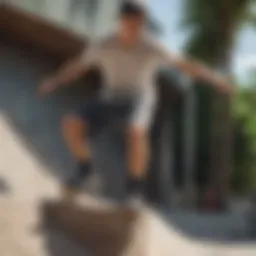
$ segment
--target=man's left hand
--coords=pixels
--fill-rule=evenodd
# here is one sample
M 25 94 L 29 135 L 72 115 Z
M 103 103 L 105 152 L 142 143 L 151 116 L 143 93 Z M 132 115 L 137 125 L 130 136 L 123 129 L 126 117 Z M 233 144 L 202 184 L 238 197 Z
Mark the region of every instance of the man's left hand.
M 235 88 L 235 86 L 228 82 L 229 81 L 223 78 L 217 78 L 215 82 L 214 80 L 214 84 L 216 88 L 218 91 L 218 92 L 226 94 L 231 96 L 232 95 L 233 95 Z

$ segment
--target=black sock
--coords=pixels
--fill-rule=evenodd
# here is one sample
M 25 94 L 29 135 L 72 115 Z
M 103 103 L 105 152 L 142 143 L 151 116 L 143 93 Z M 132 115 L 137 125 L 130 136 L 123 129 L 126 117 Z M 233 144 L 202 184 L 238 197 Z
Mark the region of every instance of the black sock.
M 145 183 L 143 178 L 139 178 L 129 177 L 127 179 L 127 189 L 129 194 L 139 194 L 143 193 L 144 189 L 144 183 Z

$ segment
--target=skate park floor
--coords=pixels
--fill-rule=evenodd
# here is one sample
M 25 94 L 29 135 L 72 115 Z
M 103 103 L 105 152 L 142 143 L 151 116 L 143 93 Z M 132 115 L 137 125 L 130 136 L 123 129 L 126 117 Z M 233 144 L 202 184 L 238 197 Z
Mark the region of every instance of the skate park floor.
M 1 254 L 5 256 L 65 256 L 72 255 L 77 256 L 84 255 L 84 251 L 67 240 L 63 241 L 58 238 L 51 237 L 51 245 L 48 243 L 49 239 L 36 231 L 36 224 L 40 215 L 38 207 L 41 199 L 48 196 L 55 197 L 58 193 L 58 179 L 64 176 L 72 166 L 72 162 L 62 142 L 59 129 L 60 116 L 69 108 L 70 95 L 68 91 L 61 92 L 59 97 L 55 95 L 43 101 L 36 98 L 35 93 L 37 82 L 51 67 L 47 59 L 42 55 L 35 53 L 29 53 L 16 47 L 3 44 L 0 44 L 0 165 L 0 246 Z M 164 228 L 159 228 L 154 240 L 157 244 L 160 237 L 166 235 L 169 253 L 173 255 L 233 255 L 256 255 L 256 247 L 255 242 L 244 239 L 246 230 L 246 222 L 241 214 L 222 214 L 218 215 L 176 212 L 165 213 L 168 225 Z M 118 172 L 119 166 L 109 176 L 122 176 Z M 121 188 L 121 184 L 109 192 L 113 194 Z M 105 164 L 112 157 L 108 155 L 102 160 Z M 153 213 L 154 218 L 158 221 L 158 213 Z

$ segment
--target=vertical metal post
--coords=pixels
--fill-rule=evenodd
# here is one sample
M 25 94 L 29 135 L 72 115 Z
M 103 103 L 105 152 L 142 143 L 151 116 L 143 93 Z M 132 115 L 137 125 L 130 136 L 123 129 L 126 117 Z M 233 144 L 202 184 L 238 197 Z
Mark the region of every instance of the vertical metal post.
M 189 85 L 187 90 L 185 103 L 184 114 L 184 168 L 185 176 L 184 174 L 185 179 L 184 186 L 184 201 L 185 207 L 195 207 L 196 192 L 195 179 L 195 175 L 194 170 L 196 162 L 196 157 L 195 153 L 196 145 L 196 95 L 194 89 L 192 85 L 192 81 L 187 81 L 188 85 Z
M 162 123 L 160 137 L 161 135 L 160 142 L 160 151 L 161 151 L 159 155 L 160 156 L 159 163 L 159 184 L 161 199 L 162 205 L 163 203 L 164 208 L 168 208 L 167 209 L 171 207 L 173 193 L 175 190 L 174 177 L 173 179 L 174 174 L 173 165 L 173 141 L 172 137 L 173 133 L 172 124 L 168 111 L 165 110 L 164 112 Z

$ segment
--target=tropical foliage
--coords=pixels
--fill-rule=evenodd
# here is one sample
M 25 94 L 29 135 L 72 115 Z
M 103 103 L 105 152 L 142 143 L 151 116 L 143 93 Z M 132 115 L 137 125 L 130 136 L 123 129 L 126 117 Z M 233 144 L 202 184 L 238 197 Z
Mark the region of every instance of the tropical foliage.
M 256 105 L 256 77 L 251 81 L 249 86 L 241 87 L 238 91 L 235 98 L 235 102 L 233 112 L 235 120 L 235 135 L 234 170 L 232 180 L 232 185 L 233 189 L 236 193 L 243 194 L 248 192 L 256 188 L 256 111 L 255 113 Z
M 211 67 L 231 77 L 232 55 L 238 33 L 242 25 L 246 22 L 250 22 L 254 25 L 256 15 L 252 10 L 255 3 L 253 0 L 186 0 L 184 3 L 184 18 L 183 25 L 189 30 L 190 36 L 186 49 L 188 54 L 204 62 Z M 211 183 L 210 186 L 213 186 L 213 190 L 218 191 L 220 197 L 225 198 L 228 190 L 227 185 L 230 178 L 228 176 L 231 171 L 232 145 L 231 133 L 232 131 L 231 104 L 230 98 L 224 96 L 218 93 L 207 85 L 198 83 L 195 87 L 198 97 L 198 153 L 198 160 L 199 166 L 197 166 L 198 175 L 200 183 L 205 184 L 206 180 Z M 239 98 L 239 102 L 243 101 Z

